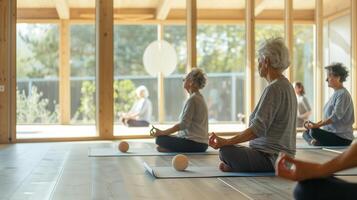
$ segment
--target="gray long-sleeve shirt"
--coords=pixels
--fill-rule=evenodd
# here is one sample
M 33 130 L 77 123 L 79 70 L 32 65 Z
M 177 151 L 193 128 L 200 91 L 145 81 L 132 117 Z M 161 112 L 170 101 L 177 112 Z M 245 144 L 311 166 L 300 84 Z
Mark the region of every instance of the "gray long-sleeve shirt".
M 291 156 L 295 155 L 296 147 L 296 128 L 297 106 L 297 99 L 293 88 L 289 81 L 285 77 L 283 78 L 277 79 L 272 82 L 265 88 L 261 97 L 258 103 L 250 117 L 249 125 L 252 129 L 257 138 L 250 141 L 250 147 L 263 152 L 276 156 L 280 151 L 284 152 Z
M 332 119 L 333 123 L 322 127 L 324 130 L 335 133 L 338 136 L 345 139 L 352 140 L 354 139 L 352 126 L 354 122 L 354 109 L 352 99 L 347 89 L 346 88 L 342 88 L 335 91 L 324 107 L 324 119 Z
M 190 97 L 186 101 L 182 111 L 179 118 L 180 129 L 181 129 L 178 133 L 178 137 L 185 138 L 196 142 L 208 144 L 208 111 L 207 106 L 203 97 L 198 91 L 197 93 L 190 94 Z

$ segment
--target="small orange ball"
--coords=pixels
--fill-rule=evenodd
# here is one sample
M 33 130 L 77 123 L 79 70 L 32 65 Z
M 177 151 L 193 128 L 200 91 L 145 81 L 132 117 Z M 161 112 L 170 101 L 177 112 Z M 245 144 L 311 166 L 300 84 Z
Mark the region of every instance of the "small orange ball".
M 121 141 L 123 142 L 120 142 L 118 147 L 119 151 L 123 152 L 123 153 L 127 152 L 129 148 L 129 144 L 125 141 Z

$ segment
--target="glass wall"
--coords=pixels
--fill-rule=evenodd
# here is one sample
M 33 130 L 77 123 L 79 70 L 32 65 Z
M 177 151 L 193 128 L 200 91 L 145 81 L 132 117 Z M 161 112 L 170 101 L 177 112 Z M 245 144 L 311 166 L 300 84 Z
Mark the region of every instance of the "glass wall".
M 170 123 L 178 121 L 179 115 L 183 107 L 183 105 L 187 97 L 186 92 L 183 87 L 182 79 L 186 73 L 187 54 L 186 31 L 186 25 L 164 25 L 164 39 L 168 42 L 175 48 L 177 55 L 178 62 L 175 71 L 170 75 L 164 78 L 164 89 L 165 95 L 164 99 L 165 103 L 165 122 Z M 171 89 L 175 87 L 175 90 Z
M 294 62 L 292 63 L 293 71 L 293 82 L 301 82 L 304 87 L 305 92 L 304 96 L 307 98 L 309 106 L 310 106 L 312 115 L 310 115 L 309 119 L 314 119 L 313 107 L 314 97 L 313 91 L 314 81 L 313 73 L 314 59 L 314 29 L 313 25 L 303 25 L 295 24 L 294 27 L 294 47 L 293 54 Z
M 207 25 L 201 24 L 198 26 L 197 37 L 197 57 L 198 67 L 204 69 L 208 76 L 208 83 L 203 91 L 207 104 L 209 112 L 209 122 L 235 121 L 238 120 L 237 116 L 244 114 L 244 94 L 245 68 L 245 50 L 246 46 L 245 37 L 245 28 L 243 24 L 237 25 Z
M 135 92 L 136 88 L 140 86 L 145 86 L 149 93 L 148 98 L 152 106 L 151 122 L 155 122 L 158 118 L 157 77 L 152 77 L 145 69 L 143 63 L 143 57 L 146 47 L 152 42 L 157 40 L 157 25 L 119 25 L 115 24 L 114 27 L 114 124 L 121 124 L 119 118 L 122 113 L 128 113 L 137 101 L 139 100 Z M 122 126 L 114 126 L 114 135 L 120 135 Z
M 95 77 L 96 73 L 95 48 L 95 24 L 72 24 L 70 27 L 70 56 L 71 76 L 70 80 L 71 90 L 71 118 L 72 124 L 95 124 L 96 106 L 96 86 Z
M 58 52 L 59 48 L 59 28 L 58 24 L 17 23 L 17 50 L 16 54 L 17 74 L 17 124 L 55 124 L 59 123 L 59 68 L 58 62 L 59 56 Z

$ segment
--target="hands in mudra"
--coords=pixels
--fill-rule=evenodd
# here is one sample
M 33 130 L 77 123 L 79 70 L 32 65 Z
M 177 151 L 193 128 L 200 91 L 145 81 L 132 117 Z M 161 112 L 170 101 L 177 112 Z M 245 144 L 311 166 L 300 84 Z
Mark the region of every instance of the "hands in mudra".
M 209 146 L 210 146 L 215 149 L 218 149 L 224 146 L 228 145 L 228 140 L 220 137 L 218 136 L 213 132 L 210 136 L 209 139 Z

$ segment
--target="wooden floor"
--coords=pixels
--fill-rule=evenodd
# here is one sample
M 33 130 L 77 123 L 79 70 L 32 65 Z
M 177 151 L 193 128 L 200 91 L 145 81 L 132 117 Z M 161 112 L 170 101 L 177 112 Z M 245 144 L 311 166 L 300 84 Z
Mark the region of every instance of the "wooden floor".
M 156 179 L 150 176 L 144 169 L 142 164 L 144 161 L 157 166 L 171 166 L 171 156 L 120 157 L 104 157 L 98 158 L 88 157 L 88 147 L 98 147 L 115 146 L 114 142 L 108 141 L 99 142 L 75 142 L 53 143 L 28 143 L 9 145 L 0 145 L 0 199 L 32 199 L 36 200 L 45 199 L 67 200 L 72 199 L 78 200 L 83 199 L 198 199 L 233 199 L 280 200 L 293 199 L 292 194 L 295 183 L 275 177 L 223 178 L 165 179 Z M 338 154 L 321 150 L 301 150 L 297 152 L 297 157 L 316 162 L 323 162 Z M 191 166 L 216 166 L 219 160 L 217 155 L 190 155 Z M 357 176 L 353 177 L 345 177 L 350 181 L 357 182 Z M 154 146 L 149 142 L 142 145 Z

